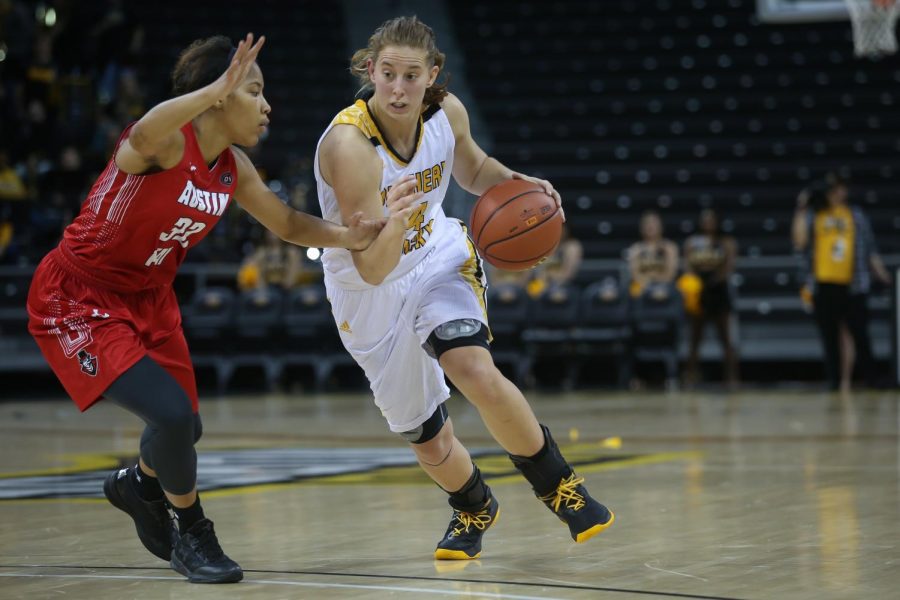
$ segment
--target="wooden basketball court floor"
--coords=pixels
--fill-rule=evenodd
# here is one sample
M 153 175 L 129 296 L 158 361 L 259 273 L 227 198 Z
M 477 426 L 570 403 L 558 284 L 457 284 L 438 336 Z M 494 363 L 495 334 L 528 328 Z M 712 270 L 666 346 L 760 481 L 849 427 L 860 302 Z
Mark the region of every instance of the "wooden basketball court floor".
M 457 397 L 448 402 L 459 437 L 471 448 L 502 506 L 501 519 L 485 537 L 483 557 L 471 562 L 435 562 L 430 556 L 451 515 L 443 493 L 422 476 L 400 439 L 389 433 L 367 395 L 232 397 L 202 402 L 205 434 L 199 446 L 202 499 L 226 551 L 245 568 L 245 581 L 233 586 L 192 586 L 141 547 L 128 518 L 101 499 L 101 479 L 111 468 L 133 462 L 140 428 L 136 419 L 113 406 L 99 405 L 83 416 L 67 401 L 8 401 L 0 404 L 0 598 L 242 598 L 489 598 L 493 599 L 678 598 L 761 599 L 900 598 L 900 495 L 897 393 L 832 394 L 763 392 L 654 395 L 597 392 L 530 396 L 541 421 L 546 422 L 595 495 L 616 511 L 616 525 L 583 545 L 572 542 L 565 527 L 536 500 L 486 433 L 475 410 Z

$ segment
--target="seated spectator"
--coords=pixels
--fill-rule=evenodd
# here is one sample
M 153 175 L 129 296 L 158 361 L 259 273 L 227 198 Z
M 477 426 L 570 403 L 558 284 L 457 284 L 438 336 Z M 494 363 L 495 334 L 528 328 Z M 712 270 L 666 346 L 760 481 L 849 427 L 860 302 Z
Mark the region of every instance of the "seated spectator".
M 495 267 L 486 261 L 483 262 L 489 285 L 495 286 L 512 285 L 525 289 L 528 285 L 532 277 L 532 270 L 516 271 L 511 271 L 502 269 Z
M 562 229 L 561 240 L 554 252 L 541 263 L 531 270 L 525 272 L 531 274 L 526 289 L 530 296 L 534 298 L 538 297 L 551 288 L 572 283 L 575 279 L 581 267 L 583 256 L 583 245 L 578 239 L 571 235 L 569 228 L 564 224 Z
M 533 268 L 521 271 L 512 271 L 496 268 L 485 261 L 486 271 L 489 283 L 493 285 L 514 285 L 525 289 L 531 298 L 538 298 L 550 287 L 571 283 L 575 278 L 580 268 L 583 255 L 583 247 L 580 241 L 569 233 L 568 227 L 564 225 L 562 231 L 561 240 L 554 252 L 541 263 Z
M 276 286 L 285 289 L 290 289 L 297 285 L 313 281 L 321 277 L 321 271 L 305 267 L 303 263 L 302 249 L 292 244 L 285 243 L 269 231 L 265 230 L 263 243 L 246 258 L 238 273 L 238 287 L 242 290 L 255 290 L 264 298 L 269 286 Z
M 0 203 L 0 265 L 7 264 L 14 264 L 18 256 L 18 251 L 14 236 L 15 227 L 11 217 L 11 211 L 8 205 Z
M 4 148 L 0 148 L 0 202 L 9 201 L 21 201 L 26 199 L 27 193 L 26 186 L 19 175 L 10 163 L 8 151 Z
M 707 321 L 712 321 L 716 328 L 724 356 L 725 380 L 730 389 L 738 385 L 738 366 L 736 353 L 731 334 L 732 301 L 729 279 L 733 272 L 737 253 L 737 245 L 733 237 L 721 234 L 717 213 L 708 208 L 700 214 L 698 233 L 688 238 L 684 245 L 684 258 L 687 272 L 677 283 L 685 299 L 685 308 L 691 323 L 690 349 L 685 382 L 690 386 L 699 380 L 699 348 Z
M 641 241 L 634 243 L 626 252 L 631 282 L 629 288 L 629 292 L 632 297 L 638 297 L 647 286 L 654 283 L 669 284 L 674 282 L 678 267 L 678 250 L 675 243 L 663 237 L 663 226 L 659 214 L 655 211 L 647 211 L 641 216 L 640 227 Z

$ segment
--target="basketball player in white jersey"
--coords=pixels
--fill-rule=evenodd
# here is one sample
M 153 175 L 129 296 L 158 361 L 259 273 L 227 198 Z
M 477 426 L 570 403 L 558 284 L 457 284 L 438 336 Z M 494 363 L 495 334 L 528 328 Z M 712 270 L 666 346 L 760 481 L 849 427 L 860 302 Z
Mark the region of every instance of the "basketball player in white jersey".
M 444 403 L 449 396 L 444 373 L 478 410 L 490 432 L 530 483 L 538 497 L 567 525 L 574 540 L 583 542 L 613 524 L 614 514 L 590 496 L 560 452 L 546 427 L 539 424 L 522 393 L 497 370 L 491 358 L 481 263 L 462 223 L 443 214 L 442 205 L 451 174 L 464 189 L 478 196 L 500 181 L 515 178 L 537 182 L 559 201 L 559 196 L 549 183 L 516 173 L 489 156 L 472 139 L 465 107 L 436 80 L 445 60 L 437 48 L 433 31 L 415 17 L 401 17 L 385 22 L 369 39 L 368 47 L 354 53 L 351 68 L 366 89 L 365 97 L 339 113 L 319 140 L 314 169 L 324 219 L 343 224 L 358 210 L 373 219 L 415 196 L 413 207 L 397 211 L 366 251 L 326 250 L 323 259 L 327 289 L 343 344 L 367 374 L 377 404 L 391 429 L 410 443 L 422 468 L 448 495 L 453 512 L 450 523 L 434 554 L 437 559 L 471 559 L 480 556 L 482 535 L 496 521 L 500 507 L 465 448 L 455 436 Z

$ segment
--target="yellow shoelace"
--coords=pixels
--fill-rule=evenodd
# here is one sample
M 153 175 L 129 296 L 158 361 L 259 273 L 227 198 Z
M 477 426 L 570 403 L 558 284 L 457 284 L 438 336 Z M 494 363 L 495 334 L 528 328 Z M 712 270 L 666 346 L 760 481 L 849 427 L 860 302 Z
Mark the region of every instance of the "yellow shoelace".
M 561 503 L 565 501 L 565 508 L 572 509 L 576 511 L 584 507 L 585 503 L 583 496 L 574 489 L 585 481 L 583 477 L 578 477 L 573 473 L 570 477 L 561 481 L 557 489 L 546 496 L 540 497 L 543 502 L 552 502 L 552 508 L 555 512 L 559 512 Z
M 486 509 L 475 514 L 460 511 L 455 515 L 462 527 L 453 528 L 453 536 L 457 536 L 469 531 L 469 528 L 473 526 L 480 530 L 486 529 L 492 520 L 492 518 Z

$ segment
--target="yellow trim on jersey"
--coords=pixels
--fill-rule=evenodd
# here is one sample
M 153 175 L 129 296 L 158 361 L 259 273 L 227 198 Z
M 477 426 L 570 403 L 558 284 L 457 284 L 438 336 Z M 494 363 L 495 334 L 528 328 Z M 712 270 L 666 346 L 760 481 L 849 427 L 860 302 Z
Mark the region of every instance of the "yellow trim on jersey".
M 480 259 L 477 254 L 475 247 L 471 239 L 466 235 L 466 241 L 469 251 L 469 257 L 460 268 L 460 273 L 465 281 L 470 285 L 478 298 L 479 303 L 482 309 L 485 321 L 488 322 L 488 318 L 486 298 L 486 288 L 482 282 L 483 270 Z M 488 340 L 492 342 L 493 336 L 488 327 Z M 466 225 L 462 225 L 464 233 L 467 233 Z
M 814 269 L 814 277 L 817 282 L 850 285 L 853 277 L 855 239 L 855 226 L 851 210 L 843 205 L 820 211 L 815 215 L 813 223 L 815 244 L 813 249 Z
M 332 125 L 345 124 L 356 126 L 370 140 L 376 140 L 393 160 L 402 166 L 407 166 L 412 158 L 411 155 L 409 161 L 399 156 L 385 140 L 368 108 L 366 101 L 359 98 L 353 105 L 342 110 L 333 120 Z M 420 114 L 418 125 L 418 136 L 413 156 L 420 148 L 424 135 L 424 120 Z

